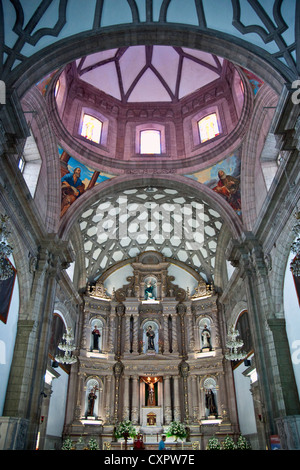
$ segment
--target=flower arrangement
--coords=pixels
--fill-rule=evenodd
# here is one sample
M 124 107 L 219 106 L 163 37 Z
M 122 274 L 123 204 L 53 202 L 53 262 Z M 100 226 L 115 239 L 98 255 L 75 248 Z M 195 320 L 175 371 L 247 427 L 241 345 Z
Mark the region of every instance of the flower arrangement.
M 244 436 L 240 435 L 237 441 L 236 445 L 236 449 L 239 450 L 251 450 L 251 446 L 250 444 Z
M 134 437 L 136 434 L 136 430 L 130 420 L 125 420 L 123 421 L 118 423 L 115 430 L 115 437 L 118 438 L 124 437 L 124 433 L 126 436 L 126 433 L 128 437 Z
M 62 450 L 73 450 L 74 448 L 72 440 L 71 441 L 70 437 L 68 437 L 63 441 Z
M 208 440 L 207 449 L 208 450 L 221 450 L 221 445 L 219 441 L 216 437 L 212 437 Z
M 222 443 L 222 450 L 234 450 L 236 449 L 236 445 L 231 437 L 227 435 Z
M 96 438 L 90 438 L 88 445 L 90 450 L 99 450 L 99 446 L 96 440 L 94 439 Z
M 181 423 L 176 421 L 172 421 L 174 422 L 171 422 L 167 430 L 166 435 L 169 436 L 174 436 L 176 441 L 179 437 L 179 439 L 183 440 L 184 437 L 186 437 L 186 430 L 185 426 Z

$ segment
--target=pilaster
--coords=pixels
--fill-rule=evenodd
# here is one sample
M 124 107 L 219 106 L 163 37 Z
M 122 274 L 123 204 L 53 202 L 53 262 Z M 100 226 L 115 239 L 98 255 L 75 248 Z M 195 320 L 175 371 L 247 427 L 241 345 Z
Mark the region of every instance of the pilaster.
M 18 323 L 14 354 L 4 409 L 5 416 L 28 419 L 30 423 L 27 436 L 27 449 L 35 449 L 37 430 L 39 425 L 42 402 L 42 391 L 44 387 L 44 377 L 47 365 L 49 341 L 56 289 L 60 271 L 64 265 L 66 259 L 64 250 L 65 246 L 58 241 L 51 238 L 46 242 L 45 240 L 41 245 L 32 283 L 30 298 L 27 305 L 27 312 L 20 315 Z M 18 443 L 18 438 L 13 442 Z M 24 432 L 24 425 L 21 430 Z

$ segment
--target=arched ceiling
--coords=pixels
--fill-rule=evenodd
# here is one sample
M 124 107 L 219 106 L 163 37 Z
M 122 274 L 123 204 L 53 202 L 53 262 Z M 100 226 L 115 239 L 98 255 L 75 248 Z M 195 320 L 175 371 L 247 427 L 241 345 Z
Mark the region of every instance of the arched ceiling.
M 78 77 L 85 82 L 123 102 L 175 102 L 221 77 L 223 72 L 223 59 L 211 54 L 201 51 L 178 47 L 145 45 L 147 46 L 138 46 L 126 47 L 95 53 L 77 60 L 76 67 Z
M 107 197 L 103 201 L 94 203 L 82 213 L 78 221 L 83 240 L 87 278 L 91 282 L 97 279 L 106 270 L 118 262 L 130 259 L 147 250 L 153 250 L 162 253 L 166 258 L 170 258 L 186 264 L 207 280 L 212 281 L 214 273 L 218 236 L 223 224 L 222 218 L 219 213 L 199 198 L 185 195 L 178 190 L 155 187 L 145 187 L 136 189 L 125 190 Z

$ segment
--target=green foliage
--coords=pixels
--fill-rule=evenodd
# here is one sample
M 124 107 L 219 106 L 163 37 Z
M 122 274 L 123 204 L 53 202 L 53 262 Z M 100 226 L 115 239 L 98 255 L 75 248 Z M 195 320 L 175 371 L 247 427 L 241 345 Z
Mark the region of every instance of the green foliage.
M 116 438 L 120 438 L 124 436 L 124 433 L 128 433 L 129 437 L 135 437 L 136 435 L 136 430 L 130 420 L 125 420 L 123 421 L 118 423 L 115 430 L 115 436 Z

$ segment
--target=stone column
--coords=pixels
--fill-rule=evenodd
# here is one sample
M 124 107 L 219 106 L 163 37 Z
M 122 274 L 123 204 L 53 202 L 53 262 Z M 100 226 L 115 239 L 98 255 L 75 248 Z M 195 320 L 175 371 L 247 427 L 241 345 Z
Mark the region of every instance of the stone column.
M 138 326 L 139 316 L 138 314 L 134 314 L 133 317 L 133 353 L 137 353 L 139 352 L 138 335 Z
M 14 352 L 3 415 L 14 417 L 18 416 L 19 421 L 23 421 L 17 429 L 22 429 L 23 435 L 18 439 L 13 444 L 25 446 L 27 450 L 34 449 L 39 425 L 42 400 L 41 392 L 44 387 L 44 379 L 48 358 L 48 351 L 57 282 L 65 249 L 64 244 L 56 243 L 51 239 L 41 245 L 31 287 L 30 297 L 25 308 L 24 313 L 19 316 Z
M 286 330 L 286 323 L 284 318 L 274 318 L 274 319 L 267 320 L 273 334 L 275 350 L 276 354 L 279 373 L 281 380 L 281 384 L 283 391 L 283 396 L 285 404 L 286 414 L 289 415 L 300 415 L 300 408 L 296 382 L 294 376 L 290 350 Z
M 170 348 L 169 335 L 168 324 L 169 314 L 163 314 L 163 339 L 164 349 L 164 353 L 167 354 L 170 352 Z
M 174 420 L 179 421 L 181 421 L 181 410 L 180 403 L 179 384 L 179 376 L 175 376 L 173 377 L 174 385 Z
M 108 352 L 112 353 L 110 354 L 114 353 L 115 349 L 115 336 L 116 320 L 116 316 L 115 309 L 112 301 L 111 312 L 109 318 L 109 329 L 108 348 Z
M 78 420 L 83 416 L 84 416 L 86 411 L 85 407 L 86 387 L 84 386 L 84 382 L 86 377 L 86 373 L 79 372 L 78 375 L 77 383 L 78 387 L 77 396 L 77 402 L 75 412 L 75 419 Z
M 187 339 L 187 343 L 188 341 L 187 347 L 187 351 L 189 354 L 195 352 L 195 338 L 194 334 L 193 315 L 191 309 L 191 303 L 190 301 L 186 303 L 186 319 Z
M 170 424 L 170 423 L 172 419 L 171 397 L 170 380 L 170 376 L 165 376 L 163 380 L 164 388 L 164 401 L 163 399 L 164 407 L 164 422 L 166 425 Z
M 124 397 L 123 414 L 123 418 L 124 420 L 128 420 L 130 415 L 130 411 L 129 392 L 129 382 L 130 378 L 129 376 L 125 376 L 124 379 Z
M 105 414 L 104 419 L 105 423 L 111 423 L 111 400 L 112 380 L 112 376 L 106 376 L 105 383 L 105 405 L 104 410 Z
M 132 423 L 136 425 L 137 424 L 139 423 L 139 410 L 140 406 L 139 397 L 139 377 L 137 376 L 133 376 L 132 379 L 132 400 L 131 417 Z
M 190 377 L 191 385 L 191 392 L 190 396 L 192 400 L 192 422 L 196 423 L 198 422 L 199 414 L 198 389 L 197 384 L 198 382 L 197 377 L 198 376 L 194 375 Z
M 205 417 L 205 394 L 203 386 L 202 387 L 198 381 L 199 393 L 199 413 L 200 419 L 204 419 Z
M 131 315 L 130 314 L 126 314 L 125 317 L 125 338 L 124 351 L 125 353 L 129 353 L 130 351 L 130 319 Z
M 115 390 L 114 397 L 114 407 L 113 405 L 114 413 L 114 423 L 115 423 L 120 420 L 121 401 L 120 390 L 121 378 L 124 368 L 123 364 L 119 361 L 117 361 L 114 366 L 114 371 L 115 387 L 114 392 Z
M 179 303 L 177 307 L 179 319 L 180 319 L 180 328 L 181 346 L 181 350 L 180 352 L 182 356 L 186 357 L 187 353 L 188 346 L 187 344 L 186 329 L 185 320 L 186 308 L 185 304 L 181 303 Z
M 263 420 L 265 424 L 265 443 L 270 448 L 270 435 L 277 434 L 277 427 L 275 421 L 275 417 L 291 413 L 299 413 L 299 400 L 294 383 L 294 374 L 290 363 L 283 359 L 280 350 L 283 345 L 288 357 L 290 353 L 287 347 L 287 343 L 282 334 L 283 332 L 282 326 L 278 322 L 272 301 L 272 295 L 268 275 L 268 269 L 261 246 L 252 233 L 245 233 L 243 242 L 231 241 L 226 251 L 226 256 L 234 265 L 239 267 L 247 293 L 248 315 L 255 354 L 255 360 L 259 379 L 258 384 L 264 412 Z M 284 382 L 289 375 L 289 386 Z
M 183 404 L 184 420 L 186 424 L 189 424 L 189 418 L 190 420 L 189 411 L 189 392 L 188 388 L 189 370 L 189 365 L 183 360 L 179 366 L 181 378 L 182 378 L 183 386 Z
M 173 313 L 172 316 L 172 349 L 173 353 L 178 353 L 179 351 L 178 345 L 177 326 L 177 319 L 178 315 L 175 313 Z

